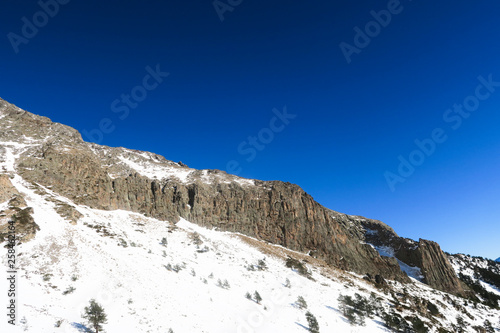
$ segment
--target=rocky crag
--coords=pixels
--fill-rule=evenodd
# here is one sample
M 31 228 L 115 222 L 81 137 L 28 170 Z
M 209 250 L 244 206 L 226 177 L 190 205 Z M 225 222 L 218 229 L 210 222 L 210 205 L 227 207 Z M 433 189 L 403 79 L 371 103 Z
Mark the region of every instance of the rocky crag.
M 418 243 L 400 238 L 391 228 L 378 221 L 342 214 L 323 207 L 297 185 L 276 181 L 260 181 L 240 178 L 218 170 L 195 170 L 152 153 L 102 146 L 83 141 L 79 132 L 72 128 L 22 110 L 0 99 L 0 157 L 3 161 L 0 179 L 0 199 L 7 200 L 17 194 L 9 185 L 7 175 L 18 175 L 44 191 L 53 191 L 78 204 L 105 210 L 123 209 L 141 213 L 147 216 L 176 222 L 181 217 L 198 224 L 241 233 L 295 250 L 309 253 L 341 269 L 402 281 L 409 281 L 407 275 L 401 271 L 397 258 L 409 265 L 420 267 L 426 282 L 432 287 L 460 295 L 463 290 L 447 258 L 436 243 L 422 240 Z M 79 215 L 68 203 L 60 203 L 61 214 L 73 223 L 77 223 Z M 380 255 L 371 244 L 378 245 L 389 245 L 396 249 L 396 258 Z
M 420 268 L 424 278 L 424 282 L 437 289 L 463 295 L 465 291 L 447 257 L 436 242 L 421 239 L 417 242 L 410 239 L 399 237 L 393 229 L 379 221 L 360 218 L 358 220 L 364 231 L 365 240 L 373 245 L 381 247 L 387 247 L 393 249 L 395 257 L 405 263 L 411 266 Z

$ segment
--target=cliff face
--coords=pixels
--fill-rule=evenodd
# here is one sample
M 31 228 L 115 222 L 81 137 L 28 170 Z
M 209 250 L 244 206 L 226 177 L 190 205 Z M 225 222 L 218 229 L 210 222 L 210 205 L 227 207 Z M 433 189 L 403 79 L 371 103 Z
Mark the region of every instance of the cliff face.
M 18 165 L 18 172 L 26 180 L 40 184 L 71 199 L 76 203 L 100 209 L 121 209 L 133 211 L 164 220 L 176 221 L 181 217 L 204 226 L 217 227 L 218 229 L 238 232 L 300 251 L 313 251 L 314 255 L 341 269 L 351 270 L 362 274 L 369 273 L 373 275 L 380 274 L 387 278 L 406 280 L 395 260 L 381 257 L 369 245 L 359 243 L 359 239 L 351 238 L 341 222 L 347 223 L 346 218 L 321 206 L 298 186 L 277 181 L 270 182 L 254 181 L 254 183 L 229 181 L 232 177 L 220 171 L 194 171 L 192 175 L 193 181 L 185 183 L 177 179 L 153 180 L 136 173 L 123 177 L 111 178 L 100 161 L 91 150 L 81 148 L 61 149 L 53 145 L 43 145 L 22 156 Z
M 447 257 L 436 242 L 421 239 L 417 242 L 410 239 L 400 237 L 395 233 L 393 229 L 379 221 L 364 219 L 361 223 L 366 233 L 365 237 L 367 241 L 376 246 L 385 246 L 394 249 L 395 257 L 408 265 L 420 268 L 424 278 L 423 282 L 437 289 L 460 295 L 464 295 L 465 291 Z
M 112 148 L 84 142 L 77 131 L 69 127 L 51 122 L 48 118 L 36 116 L 0 100 L 0 141 L 17 143 L 11 146 L 6 145 L 6 155 L 16 153 L 15 171 L 27 181 L 39 184 L 72 200 L 76 203 L 99 209 L 121 209 L 133 211 L 164 220 L 176 221 L 181 217 L 198 224 L 241 233 L 296 250 L 310 253 L 341 269 L 349 270 L 362 274 L 381 275 L 386 278 L 408 281 L 395 258 L 383 257 L 371 246 L 365 243 L 367 225 L 376 221 L 349 216 L 332 211 L 320 205 L 297 185 L 276 181 L 269 182 L 244 179 L 215 170 L 193 170 L 182 164 L 169 161 L 159 155 L 120 148 Z M 432 286 L 446 291 L 457 292 L 453 277 L 449 273 L 445 258 L 436 243 L 426 242 L 421 245 L 419 252 L 411 252 L 412 260 L 420 264 L 427 282 Z M 397 243 L 405 243 L 388 227 L 379 222 L 379 230 L 384 232 L 383 242 L 391 237 Z
M 437 289 L 452 292 L 456 294 L 463 294 L 464 291 L 458 278 L 457 277 L 455 272 L 448 259 L 443 252 L 440 247 L 436 242 L 420 239 L 418 249 L 416 250 L 418 259 L 420 260 L 420 266 L 424 274 L 427 283 Z

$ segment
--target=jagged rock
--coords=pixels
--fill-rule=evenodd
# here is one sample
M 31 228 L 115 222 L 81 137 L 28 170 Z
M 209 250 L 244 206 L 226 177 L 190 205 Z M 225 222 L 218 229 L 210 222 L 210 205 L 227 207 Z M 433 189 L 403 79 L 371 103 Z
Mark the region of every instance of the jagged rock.
M 437 289 L 460 295 L 464 295 L 464 291 L 460 282 L 447 257 L 436 242 L 420 239 L 418 243 L 410 239 L 399 237 L 392 228 L 379 221 L 362 218 L 358 220 L 364 229 L 366 241 L 376 246 L 388 246 L 394 249 L 395 257 L 407 264 L 414 267 L 419 267 L 424 277 L 424 282 Z
M 385 279 L 380 275 L 376 275 L 375 278 L 375 283 L 380 286 L 384 286 L 388 284 L 387 283 Z
M 60 201 L 56 201 L 56 205 L 55 209 L 58 214 L 62 217 L 69 221 L 71 224 L 75 225 L 78 221 L 83 215 L 73 206 L 66 203 Z
M 464 291 L 456 274 L 444 253 L 436 242 L 420 239 L 418 248 L 415 250 L 418 254 L 418 260 L 420 260 L 420 265 L 416 265 L 421 268 L 427 284 L 437 289 L 457 294 L 463 294 Z
M 9 178 L 6 174 L 0 174 L 0 203 L 4 202 L 8 200 L 14 195 L 19 194 L 17 190 L 12 184 Z
M 23 208 L 27 206 L 26 202 L 23 197 L 19 194 L 15 194 L 11 199 L 8 204 L 8 207 L 11 209 L 19 208 Z

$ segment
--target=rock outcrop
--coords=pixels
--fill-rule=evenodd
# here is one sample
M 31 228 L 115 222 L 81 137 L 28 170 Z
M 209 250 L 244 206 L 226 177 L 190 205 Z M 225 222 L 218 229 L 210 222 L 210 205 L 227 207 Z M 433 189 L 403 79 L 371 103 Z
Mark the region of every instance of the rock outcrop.
M 420 239 L 418 247 L 415 251 L 417 254 L 416 256 L 419 261 L 415 265 L 421 268 L 425 278 L 425 282 L 431 286 L 437 289 L 457 294 L 463 294 L 464 291 L 460 282 L 456 274 L 446 256 L 436 242 Z
M 2 203 L 8 200 L 14 195 L 19 194 L 19 193 L 12 184 L 7 174 L 0 174 L 0 203 Z
M 392 228 L 379 221 L 365 219 L 361 219 L 360 223 L 364 229 L 365 233 L 365 239 L 370 243 L 376 246 L 385 246 L 394 249 L 394 254 L 396 258 L 409 265 L 415 267 L 419 267 L 424 277 L 424 282 L 436 289 L 460 295 L 463 295 L 465 291 L 447 257 L 436 242 L 421 239 L 417 242 L 410 239 L 399 237 Z
M 23 197 L 17 194 L 16 194 L 9 200 L 7 209 L 0 211 L 0 243 L 7 241 L 16 245 L 27 242 L 34 238 L 36 234 L 40 229 L 32 216 L 34 210 L 30 207 L 26 207 L 26 203 Z M 16 238 L 12 238 L 13 235 Z

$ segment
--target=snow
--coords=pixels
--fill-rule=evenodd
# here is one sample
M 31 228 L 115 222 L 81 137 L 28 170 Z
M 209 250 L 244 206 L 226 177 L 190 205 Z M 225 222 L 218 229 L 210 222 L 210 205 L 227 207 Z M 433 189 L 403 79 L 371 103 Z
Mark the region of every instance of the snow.
M 2 143 L 5 145 L 4 150 L 5 148 L 5 153 L 4 158 L 2 162 L 0 162 L 0 171 L 13 172 L 15 172 L 15 167 L 14 169 L 15 161 L 15 157 L 10 147 L 7 147 L 8 143 Z
M 2 105 L 4 106 L 0 107 L 0 119 L 4 118 L 7 114 L 5 111 L 7 107 L 6 105 Z
M 374 235 L 378 234 L 378 230 L 366 229 L 365 232 L 366 235 Z
M 8 203 L 9 201 L 8 200 L 2 203 L 0 203 L 0 212 L 8 208 Z
M 11 173 L 15 172 L 15 161 L 26 148 L 34 146 L 34 144 L 25 144 L 14 142 L 0 142 L 0 148 L 4 149 L 5 153 L 0 159 L 0 172 L 6 172 Z
M 171 167 L 161 164 L 157 164 L 153 162 L 145 163 L 139 164 L 141 163 L 136 162 L 122 156 L 117 157 L 125 164 L 129 167 L 134 170 L 141 175 L 153 179 L 160 179 L 176 177 L 182 182 L 186 182 L 188 176 L 195 170 L 186 168 L 178 167 Z
M 406 273 L 409 277 L 421 282 L 425 279 L 419 267 L 415 267 L 408 265 L 401 261 L 402 260 L 397 259 L 399 265 L 402 271 Z
M 243 186 L 253 186 L 255 185 L 255 181 L 250 179 L 241 178 L 237 178 L 233 181 Z
M 397 261 L 399 265 L 401 270 L 406 273 L 409 277 L 417 281 L 422 282 L 424 278 L 420 268 L 418 267 L 414 267 L 407 264 L 396 258 Z M 395 257 L 394 250 L 392 247 L 386 246 L 374 246 L 374 248 L 378 251 L 381 256 L 391 257 Z
M 392 247 L 384 246 L 375 246 L 374 248 L 378 251 L 381 256 L 392 257 L 394 257 L 394 250 Z
M 476 278 L 474 270 L 471 265 L 487 269 L 488 265 L 486 260 L 480 258 L 476 258 L 464 255 L 458 255 L 459 259 L 453 256 L 449 257 L 450 262 L 453 268 L 457 274 L 461 273 L 469 277 L 478 282 L 489 292 L 496 294 L 500 296 L 500 289 L 493 285 L 482 280 Z
M 481 280 L 479 280 L 480 284 L 489 292 L 496 294 L 500 296 L 500 289 L 493 285 L 488 283 Z
M 134 152 L 135 155 L 140 157 L 136 160 L 122 156 L 117 156 L 121 162 L 141 175 L 153 179 L 163 179 L 176 178 L 183 183 L 189 183 L 194 181 L 194 176 L 190 177 L 197 170 L 179 166 L 175 162 L 171 165 L 167 165 L 164 163 L 156 163 L 148 153 L 140 153 Z M 254 180 L 241 178 L 223 173 L 211 173 L 210 170 L 202 170 L 199 177 L 205 184 L 211 184 L 215 181 L 222 183 L 236 183 L 242 186 L 254 186 L 255 184 Z M 110 178 L 116 178 L 117 175 L 110 173 Z

